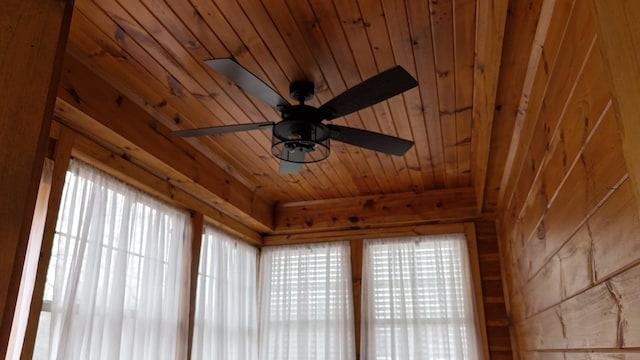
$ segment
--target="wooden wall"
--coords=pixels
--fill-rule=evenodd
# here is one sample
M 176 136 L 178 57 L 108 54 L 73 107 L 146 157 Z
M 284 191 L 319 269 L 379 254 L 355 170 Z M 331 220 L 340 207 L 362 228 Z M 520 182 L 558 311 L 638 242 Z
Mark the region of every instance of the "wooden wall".
M 495 225 L 492 219 L 482 219 L 475 221 L 475 225 L 478 257 L 486 326 L 488 346 L 491 360 L 501 360 L 512 359 L 512 353 L 509 329 L 509 323 L 505 306 L 505 299 L 503 291 L 503 280 L 500 265 L 499 251 Z
M 640 227 L 638 203 L 627 169 L 616 113 L 610 94 L 607 68 L 602 53 L 592 1 L 557 0 L 549 14 L 547 34 L 541 40 L 541 59 L 528 72 L 533 83 L 519 114 L 517 147 L 512 146 L 514 163 L 507 173 L 497 219 L 497 225 L 501 248 L 518 356 L 523 359 L 563 359 L 640 358 Z

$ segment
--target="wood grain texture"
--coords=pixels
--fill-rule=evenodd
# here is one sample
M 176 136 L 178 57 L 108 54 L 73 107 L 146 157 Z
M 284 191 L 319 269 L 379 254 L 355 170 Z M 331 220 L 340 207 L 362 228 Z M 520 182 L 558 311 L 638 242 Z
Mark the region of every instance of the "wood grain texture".
M 4 237 L 0 244 L 0 261 L 2 268 L 0 279 L 0 357 L 6 354 L 27 245 L 48 138 L 60 68 L 68 33 L 73 1 L 4 1 L 0 13 L 0 81 L 3 85 L 0 91 L 0 143 L 3 147 L 0 157 L 0 167 L 5 175 L 0 178 L 0 199 L 4 205 L 0 211 L 0 230 Z
M 538 120 L 524 120 L 521 137 L 532 137 L 527 148 L 514 156 L 514 164 L 521 169 L 506 182 L 504 205 L 498 216 L 503 261 L 508 264 L 508 296 L 514 319 L 519 357 L 526 359 L 602 359 L 634 357 L 637 347 L 636 323 L 639 317 L 636 311 L 637 276 L 640 260 L 636 236 L 639 223 L 637 199 L 625 159 L 626 153 L 620 140 L 621 126 L 608 88 L 602 86 L 608 82 L 607 61 L 605 45 L 595 33 L 596 15 L 590 2 L 575 2 L 573 8 L 560 7 L 551 16 L 547 38 L 554 44 L 572 44 L 558 48 L 548 68 L 539 68 L 530 93 L 527 114 L 533 111 Z M 545 86 L 536 86 L 536 81 L 543 81 Z
M 266 0 L 259 2 L 241 0 L 174 2 L 156 0 L 108 1 L 77 0 L 68 52 L 84 66 L 92 69 L 125 97 L 143 108 L 170 129 L 279 120 L 279 114 L 265 104 L 240 90 L 225 78 L 205 65 L 204 61 L 211 58 L 234 57 L 239 63 L 287 98 L 291 81 L 306 79 L 314 82 L 316 95 L 308 104 L 318 106 L 366 79 L 395 65 L 401 65 L 419 80 L 419 87 L 334 122 L 414 140 L 416 144 L 404 157 L 389 156 L 337 142 L 332 143 L 331 156 L 323 162 L 305 165 L 300 174 L 279 175 L 277 161 L 270 153 L 272 135 L 267 132 L 248 132 L 190 139 L 190 143 L 247 187 L 257 190 L 261 197 L 272 203 L 434 190 L 446 187 L 466 187 L 472 184 L 471 168 L 484 169 L 474 164 L 474 153 L 471 149 L 474 93 L 492 87 L 474 80 L 475 72 L 486 68 L 488 72 L 482 76 L 489 84 L 497 84 L 497 73 L 489 68 L 498 67 L 506 0 L 488 12 L 497 11 L 497 21 L 485 22 L 478 14 L 477 0 L 462 0 L 431 3 L 419 0 L 391 1 L 372 0 L 320 1 Z M 493 40 L 481 36 L 487 56 L 476 57 L 477 31 L 482 28 Z M 494 109 L 490 94 L 485 100 L 486 109 Z
M 636 140 L 640 134 L 640 126 L 637 120 L 637 115 L 640 110 L 640 106 L 637 100 L 640 93 L 640 28 L 637 24 L 640 16 L 640 4 L 633 1 L 616 1 L 612 4 L 606 1 L 594 0 L 592 2 L 596 26 L 601 43 L 609 79 L 608 83 L 611 90 L 623 146 L 626 164 L 629 170 L 630 178 L 634 188 L 636 199 L 640 199 L 640 165 L 638 161 L 640 153 Z
M 59 104 L 56 113 L 64 123 L 83 134 L 90 134 L 109 144 L 117 144 L 132 157 L 145 157 L 148 166 L 162 172 L 168 178 L 204 199 L 208 199 L 221 209 L 255 229 L 267 232 L 271 227 L 270 205 L 256 194 L 184 141 L 176 136 L 142 109 L 126 98 L 71 57 L 66 57 L 61 85 Z M 86 112 L 75 117 L 74 108 Z
M 470 170 L 473 181 L 473 186 L 478 197 L 478 213 L 482 212 L 483 207 L 490 147 L 498 84 L 498 76 L 501 66 L 501 60 L 504 32 L 507 20 L 508 0 L 492 2 L 477 2 L 477 8 L 476 53 L 476 61 L 474 71 L 473 103 L 469 103 L 473 105 L 473 133 L 471 137 L 471 155 L 473 159 Z
M 495 223 L 491 219 L 483 218 L 474 221 L 477 250 L 480 272 L 480 282 L 482 289 L 487 340 L 490 359 L 512 358 L 512 347 L 511 322 L 507 315 L 503 287 L 503 277 L 500 267 L 498 242 Z
M 407 193 L 373 196 L 363 196 L 350 198 L 290 203 L 281 204 L 276 207 L 274 215 L 274 232 L 279 233 L 286 233 L 306 231 L 320 231 L 324 230 L 375 227 L 425 222 L 454 221 L 461 221 L 475 217 L 475 196 L 472 188 L 463 188 L 447 190 L 429 191 L 421 194 Z
M 71 156 L 72 149 L 75 142 L 75 134 L 67 128 L 60 126 L 58 139 L 57 139 L 54 152 L 54 165 L 52 174 L 51 185 L 43 234 L 33 291 L 28 320 L 21 356 L 24 358 L 32 358 L 36 339 L 38 325 L 42 308 L 44 293 L 55 234 L 58 216 L 58 210 L 61 203 L 67 171 Z
M 528 2 L 516 1 L 510 1 L 508 9 L 503 42 L 503 50 L 497 90 L 489 156 L 491 160 L 487 164 L 484 194 L 483 209 L 488 212 L 494 212 L 497 206 L 500 183 L 514 126 L 513 118 L 517 115 L 520 98 L 523 90 L 525 77 L 533 43 L 543 2 L 542 0 Z

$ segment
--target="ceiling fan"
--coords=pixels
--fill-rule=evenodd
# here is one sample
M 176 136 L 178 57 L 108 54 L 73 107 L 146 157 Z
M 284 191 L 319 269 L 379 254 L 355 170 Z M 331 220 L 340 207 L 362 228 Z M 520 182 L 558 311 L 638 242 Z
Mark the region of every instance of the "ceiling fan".
M 226 77 L 248 93 L 260 99 L 280 112 L 283 119 L 279 122 L 266 122 L 226 125 L 176 131 L 177 136 L 188 137 L 219 134 L 268 128 L 272 128 L 272 153 L 280 159 L 279 174 L 288 174 L 301 171 L 303 164 L 322 160 L 329 156 L 330 148 L 329 139 L 379 152 L 400 156 L 405 154 L 414 143 L 405 139 L 360 129 L 331 124 L 323 124 L 324 120 L 332 120 L 376 104 L 410 89 L 418 85 L 417 81 L 402 67 L 396 66 L 372 77 L 338 95 L 318 108 L 303 104 L 314 96 L 314 84 L 309 81 L 295 81 L 290 84 L 290 97 L 298 101 L 299 105 L 292 105 L 274 90 L 230 57 L 205 61 L 206 64 Z

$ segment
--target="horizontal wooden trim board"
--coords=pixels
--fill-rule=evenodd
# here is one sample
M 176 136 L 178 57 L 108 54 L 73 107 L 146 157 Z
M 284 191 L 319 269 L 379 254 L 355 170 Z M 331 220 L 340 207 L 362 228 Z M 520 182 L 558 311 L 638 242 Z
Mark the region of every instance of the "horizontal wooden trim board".
M 464 224 L 458 223 L 451 224 L 438 224 L 424 225 L 385 227 L 358 229 L 351 229 L 331 231 L 315 232 L 304 231 L 299 233 L 276 235 L 265 235 L 263 242 L 264 246 L 277 245 L 323 242 L 368 239 L 411 236 L 420 235 L 430 235 L 448 233 L 464 233 Z
M 364 196 L 348 198 L 286 203 L 276 206 L 274 217 L 274 234 L 297 233 L 303 231 L 315 231 L 392 226 L 404 224 L 408 225 L 427 222 L 460 222 L 475 218 L 477 214 L 475 193 L 472 187 L 429 191 L 417 194 L 412 192 L 395 194 Z

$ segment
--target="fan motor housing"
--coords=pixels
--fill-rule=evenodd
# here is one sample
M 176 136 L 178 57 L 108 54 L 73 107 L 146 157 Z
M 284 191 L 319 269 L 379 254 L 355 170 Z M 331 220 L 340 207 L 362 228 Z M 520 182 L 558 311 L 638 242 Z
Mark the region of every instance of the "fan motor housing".
M 294 162 L 301 162 L 291 159 L 290 152 L 302 152 L 306 153 L 302 162 L 307 163 L 320 161 L 328 157 L 330 153 L 330 138 L 331 132 L 329 128 L 321 122 L 322 120 L 316 108 L 305 105 L 295 105 L 283 112 L 283 120 L 273 126 L 272 147 L 272 154 L 282 160 Z

